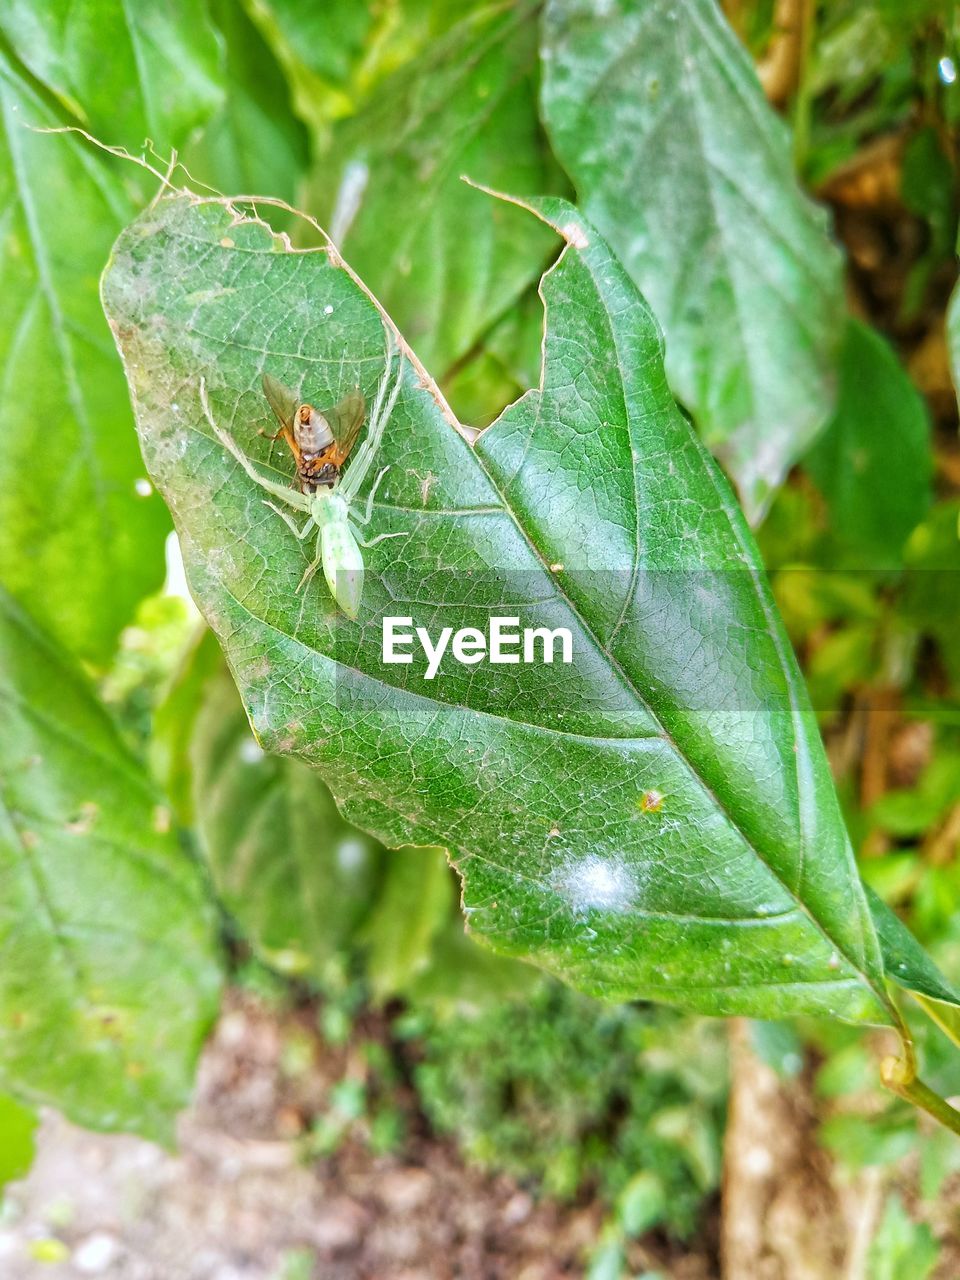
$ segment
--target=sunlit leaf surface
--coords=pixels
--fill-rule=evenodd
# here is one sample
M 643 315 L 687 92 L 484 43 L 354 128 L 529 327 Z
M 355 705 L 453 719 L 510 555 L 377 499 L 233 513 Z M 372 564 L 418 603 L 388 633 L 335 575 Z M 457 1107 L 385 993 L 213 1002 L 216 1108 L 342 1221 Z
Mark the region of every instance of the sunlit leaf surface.
M 0 0 L 0 30 L 32 74 L 56 95 L 75 118 L 105 142 L 139 151 L 147 138 L 161 149 L 179 146 L 194 128 L 203 123 L 224 97 L 221 47 L 204 8 L 185 0 L 165 0 L 161 3 L 141 3 L 119 0 Z
M 97 282 L 114 235 L 131 215 L 131 205 L 113 171 L 79 138 L 35 133 L 28 126 L 60 123 L 0 52 L 0 202 L 4 210 L 4 231 L 0 243 L 4 320 L 0 330 L 0 368 L 4 389 L 0 407 L 0 579 L 66 648 L 101 663 L 108 659 L 119 631 L 131 618 L 138 601 L 163 582 L 162 544 L 169 523 L 161 501 L 150 489 L 132 429 L 129 400 L 98 301 Z

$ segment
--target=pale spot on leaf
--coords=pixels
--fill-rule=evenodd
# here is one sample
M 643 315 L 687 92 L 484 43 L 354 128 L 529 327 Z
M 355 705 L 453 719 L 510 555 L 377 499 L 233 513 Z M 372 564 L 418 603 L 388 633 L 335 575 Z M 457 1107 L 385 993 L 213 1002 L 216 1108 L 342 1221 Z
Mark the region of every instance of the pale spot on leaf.
M 572 861 L 562 868 L 556 878 L 556 885 L 575 911 L 601 910 L 624 911 L 630 906 L 634 888 L 633 879 L 621 862 L 595 855 L 589 855 L 583 858 Z
M 582 227 L 575 223 L 569 222 L 562 227 L 561 232 L 564 238 L 569 244 L 578 249 L 586 249 L 589 245 L 589 240 Z

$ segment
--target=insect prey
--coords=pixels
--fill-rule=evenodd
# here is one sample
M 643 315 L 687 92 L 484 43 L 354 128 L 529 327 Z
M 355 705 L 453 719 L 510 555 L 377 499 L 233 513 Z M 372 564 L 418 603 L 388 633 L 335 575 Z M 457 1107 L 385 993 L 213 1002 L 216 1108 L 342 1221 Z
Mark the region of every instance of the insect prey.
M 306 403 L 299 403 L 295 393 L 272 375 L 265 373 L 262 379 L 264 393 L 281 426 L 273 439 L 283 436 L 295 459 L 299 484 L 303 493 L 311 493 L 321 486 L 333 486 L 362 428 L 366 408 L 364 398 L 359 388 L 352 389 L 331 409 L 321 411 Z
M 297 590 L 302 589 L 321 566 L 333 599 L 347 617 L 357 618 L 365 579 L 361 547 L 371 547 L 388 538 L 406 536 L 404 532 L 384 533 L 366 541 L 361 532 L 371 520 L 375 495 L 389 467 L 383 467 L 372 483 L 362 510 L 357 510 L 357 496 L 373 465 L 402 384 L 403 365 L 392 336 L 388 334 L 385 365 L 370 412 L 368 431 L 347 470 L 343 467 L 361 431 L 367 406 L 358 387 L 348 393 L 330 410 L 319 411 L 309 404 L 299 403 L 296 395 L 272 375 L 263 374 L 263 391 L 281 426 L 275 437 L 283 436 L 295 459 L 298 490 L 282 486 L 261 473 L 213 418 L 203 377 L 200 381 L 200 397 L 204 415 L 220 443 L 231 453 L 249 477 L 274 499 L 263 502 L 280 516 L 300 542 L 316 534 L 316 554 L 305 571 Z M 308 516 L 302 528 L 278 503 Z

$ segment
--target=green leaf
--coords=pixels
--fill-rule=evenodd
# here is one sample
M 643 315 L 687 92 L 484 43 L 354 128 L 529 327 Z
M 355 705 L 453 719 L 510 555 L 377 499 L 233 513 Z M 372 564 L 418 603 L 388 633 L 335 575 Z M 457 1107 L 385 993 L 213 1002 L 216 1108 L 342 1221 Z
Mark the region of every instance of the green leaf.
M 163 200 L 120 238 L 105 277 L 104 298 L 133 389 L 148 466 L 175 513 L 192 590 L 224 647 L 255 731 L 266 749 L 296 753 L 322 770 L 347 817 L 388 843 L 447 846 L 462 875 L 470 929 L 500 950 L 533 959 L 576 985 L 612 998 L 650 997 L 713 1013 L 776 1017 L 801 1010 L 881 1023 L 891 1019 L 877 945 L 812 713 L 750 536 L 731 493 L 668 393 L 658 327 L 596 231 L 562 201 L 540 204 L 543 215 L 564 232 L 568 247 L 540 287 L 548 309 L 543 390 L 526 395 L 471 447 L 441 410 L 425 373 L 409 366 L 381 451 L 388 466 L 371 531 L 408 534 L 368 551 L 363 625 L 346 622 L 318 582 L 297 594 L 305 553 L 203 421 L 198 380 L 207 378 L 214 413 L 251 455 L 267 461 L 270 446 L 255 433 L 270 417 L 258 385 L 265 368 L 326 404 L 354 381 L 371 397 L 384 363 L 381 315 L 335 254 L 291 252 L 282 239 L 215 200 Z M 525 665 L 484 674 L 454 663 L 434 682 L 421 669 L 382 664 L 380 616 L 399 602 L 429 628 L 483 622 L 492 610 L 571 630 L 576 661 L 570 665 Z
M 220 978 L 215 939 L 216 925 L 197 869 L 168 830 L 169 816 L 85 683 L 9 598 L 0 594 L 0 701 L 4 730 L 0 740 L 2 893 L 0 897 L 0 1086 L 25 1100 L 56 1105 L 75 1121 L 95 1128 L 132 1130 L 170 1142 L 175 1112 L 187 1102 L 198 1048 L 217 1008 Z
M 382 851 L 375 841 L 343 821 L 325 784 L 310 770 L 296 761 L 265 757 L 251 733 L 233 683 L 224 671 L 208 685 L 192 738 L 193 804 L 202 845 L 221 899 L 263 957 L 284 973 L 322 978 L 327 961 L 351 938 L 368 911 L 382 861 Z
M 373 19 L 371 7 L 351 0 L 326 0 L 323 5 L 305 5 L 298 0 L 248 0 L 249 12 L 285 70 L 299 115 L 315 128 L 321 127 L 331 115 L 341 113 L 349 100 L 347 93 L 368 45 Z
M 862 323 L 850 320 L 841 359 L 840 388 L 836 414 L 805 460 L 805 465 L 827 503 L 835 548 L 833 559 L 870 568 L 898 567 L 907 537 L 926 514 L 931 500 L 930 422 L 926 404 L 885 339 Z
M 926 246 L 911 267 L 905 284 L 901 310 L 901 319 L 914 320 L 921 312 L 933 273 L 953 256 L 957 233 L 958 206 L 957 202 L 958 184 L 954 165 L 946 152 L 936 129 L 930 125 L 920 129 L 910 140 L 903 155 L 900 185 L 901 198 L 906 208 L 924 220 L 926 227 Z
M 537 969 L 520 961 L 498 955 L 476 941 L 466 932 L 459 911 L 452 913 L 449 891 L 446 896 L 446 923 L 429 938 L 429 950 L 424 965 L 413 965 L 403 977 L 402 986 L 390 991 L 389 984 L 384 984 L 382 990 L 387 994 L 402 994 L 419 1010 L 429 1009 L 434 1016 L 475 1016 L 480 1012 L 513 1000 L 528 998 L 546 979 Z M 397 860 L 406 858 L 411 851 L 404 849 L 394 855 Z M 449 889 L 450 871 L 441 860 Z M 438 851 L 431 849 L 430 853 L 436 859 Z M 409 902 L 402 908 L 409 913 Z
M 889 979 L 913 995 L 921 1006 L 955 1043 L 960 1045 L 960 994 L 947 980 L 903 923 L 869 886 L 865 891 L 867 900 L 887 964 Z
M 8 1096 L 0 1094 L 0 1192 L 7 1182 L 22 1178 L 29 1170 L 33 1161 L 35 1150 L 34 1136 L 38 1121 L 35 1110 Z
M 504 408 L 539 380 L 543 311 L 535 286 L 531 286 L 483 336 L 470 356 L 455 364 L 447 377 L 441 381 L 441 390 L 459 419 L 472 427 L 481 428 L 490 424 Z
M 543 319 L 542 303 L 535 288 L 531 286 L 484 337 L 484 348 L 498 359 L 518 384 L 524 388 L 535 385 L 539 378 L 542 355 Z
M 305 5 L 299 0 L 245 0 L 246 7 L 286 73 L 298 115 L 310 126 L 316 140 L 328 139 L 330 122 L 355 110 L 358 104 L 368 102 L 384 77 L 418 56 L 427 45 L 464 17 L 465 9 L 485 8 L 484 0 L 473 0 L 465 7 L 462 0 L 391 0 L 390 5 L 363 5 L 351 0 L 325 0 L 323 5 Z
M 444 381 L 442 388 L 445 397 L 460 420 L 478 429 L 489 426 L 506 406 L 523 393 L 529 383 L 519 384 L 494 354 L 484 347 L 462 365 L 455 366 L 451 376 Z
M 608 1231 L 614 1238 L 605 1238 L 591 1255 L 586 1280 L 621 1280 L 627 1262 L 623 1243 L 616 1238 L 616 1233 Z
M 505 8 L 501 5 L 472 13 L 452 31 L 378 87 L 372 103 L 335 129 L 329 154 L 321 157 L 314 185 L 314 204 L 341 249 L 378 295 L 421 358 L 442 373 L 469 349 L 479 336 L 541 270 L 551 247 L 543 228 L 508 206 L 498 206 L 461 181 L 461 174 L 509 190 L 539 192 L 556 184 L 546 158 L 535 107 L 536 19 L 529 5 Z
M 156 772 L 171 797 L 180 797 L 177 813 L 184 825 L 195 822 L 217 892 L 243 933 L 265 960 L 285 973 L 323 981 L 336 954 L 366 949 L 366 971 L 378 1000 L 409 992 L 429 1006 L 470 1007 L 531 983 L 533 970 L 496 956 L 465 937 L 459 913 L 454 916 L 450 870 L 438 850 L 409 850 L 387 854 L 374 840 L 342 819 L 327 788 L 316 774 L 295 761 L 265 756 L 253 736 L 213 635 L 206 629 L 156 712 L 151 745 Z
M 907 1212 L 899 1195 L 893 1193 L 887 1200 L 884 1216 L 870 1247 L 869 1256 L 870 1275 L 876 1280 L 895 1280 L 907 1273 L 916 1280 L 927 1280 L 936 1267 L 941 1255 L 941 1248 L 928 1223 L 913 1221 Z
M 105 142 L 139 151 L 148 137 L 163 151 L 177 146 L 220 105 L 223 95 L 220 46 L 205 9 L 187 0 L 166 0 L 162 3 L 133 3 L 123 0 L 0 0 L 0 30 L 31 73 L 56 95 L 77 120 Z
M 5 321 L 0 339 L 0 364 L 5 392 L 0 403 L 0 580 L 66 648 L 104 664 L 140 598 L 161 585 L 167 517 L 158 496 L 140 496 L 135 486 L 144 469 L 130 421 L 129 400 L 98 302 L 97 282 L 113 236 L 132 211 L 114 174 L 76 136 L 42 137 L 26 126 L 60 123 L 0 53 L 0 200 L 5 211 L 5 228 L 0 247 Z
M 288 86 L 272 53 L 238 0 L 216 0 L 213 10 L 225 47 L 225 96 L 222 106 L 208 121 L 201 134 L 183 153 L 183 164 L 194 177 L 221 191 L 238 190 L 291 200 L 308 161 L 306 129 L 290 113 Z
M 408 990 L 415 979 L 430 967 L 435 942 L 450 918 L 454 900 L 450 871 L 442 851 L 433 848 L 395 850 L 387 857 L 382 894 L 362 934 L 368 948 L 367 972 L 374 998 L 380 1002 Z
M 190 754 L 194 731 L 208 685 L 223 669 L 223 656 L 214 636 L 202 623 L 182 656 L 180 664 L 154 706 L 148 748 L 151 771 L 171 803 L 179 823 L 184 827 L 191 827 L 195 820 L 193 800 L 193 769 Z
M 910 536 L 904 554 L 906 570 L 901 610 L 902 617 L 935 639 L 953 689 L 960 689 L 960 629 L 956 626 L 960 611 L 960 501 L 954 499 L 937 503 L 931 510 L 927 518 Z M 949 716 L 950 702 L 942 703 L 942 715 Z
M 675 394 L 690 410 L 704 438 L 732 473 L 751 519 L 761 514 L 791 464 L 803 453 L 831 413 L 834 397 L 834 366 L 844 323 L 840 256 L 827 235 L 825 219 L 801 194 L 792 173 L 788 134 L 763 97 L 752 66 L 713 1 L 549 0 L 544 14 L 542 106 L 556 154 L 575 183 L 585 213 L 596 223 L 650 303 L 667 336 L 667 374 Z
M 617 1215 L 621 1225 L 628 1236 L 638 1237 L 663 1220 L 666 1213 L 666 1197 L 662 1180 L 653 1171 L 645 1170 L 635 1175 L 623 1190 L 617 1202 Z
M 923 771 L 913 787 L 893 789 L 887 792 L 872 805 L 869 814 L 871 822 L 898 838 L 913 837 L 919 838 L 945 818 L 960 797 L 960 752 L 952 751 L 944 744 Z

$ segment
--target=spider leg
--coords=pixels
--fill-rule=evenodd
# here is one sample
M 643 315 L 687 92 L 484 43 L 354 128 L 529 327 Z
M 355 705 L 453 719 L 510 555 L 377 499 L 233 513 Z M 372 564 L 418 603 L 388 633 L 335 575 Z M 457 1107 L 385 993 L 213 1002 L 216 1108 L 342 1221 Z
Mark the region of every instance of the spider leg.
M 212 415 L 206 390 L 205 379 L 200 377 L 200 399 L 203 412 L 216 437 L 225 449 L 233 456 L 250 478 L 266 491 L 284 503 L 301 511 L 309 511 L 309 499 L 304 495 L 270 480 L 261 474 L 240 450 L 232 439 L 215 421 Z
M 396 349 L 393 334 L 387 333 L 384 369 L 378 384 L 373 406 L 371 410 L 371 425 L 379 420 L 382 413 L 384 398 L 389 381 Z
M 317 553 L 315 558 L 307 567 L 296 589 L 297 592 L 301 591 L 310 581 L 322 563 L 322 547 L 321 540 L 318 536 L 317 545 Z
M 286 438 L 286 429 L 282 426 L 274 433 L 269 432 L 263 428 L 258 428 L 257 434 L 271 441 L 271 446 L 268 452 L 268 463 L 272 465 L 273 449 L 273 444 L 282 437 Z
M 397 532 L 388 532 L 380 534 L 369 540 L 365 540 L 356 533 L 353 534 L 358 545 L 364 548 L 370 548 L 385 540 L 400 537 L 409 536 L 409 531 L 399 531 Z
M 305 523 L 302 529 L 298 529 L 297 525 L 292 517 L 268 500 L 263 500 L 265 505 L 279 515 L 299 540 L 305 539 L 310 533 L 315 526 L 312 517 Z
M 393 336 L 389 333 L 387 345 L 387 360 L 375 400 L 366 437 L 358 450 L 354 460 L 340 484 L 341 491 L 348 502 L 355 498 L 368 473 L 380 446 L 386 425 L 394 409 L 402 386 L 403 376 L 403 358 L 399 355 L 396 376 L 387 396 L 387 389 L 392 372 L 395 348 Z
M 363 515 L 358 515 L 351 511 L 351 518 L 358 525 L 364 526 L 370 522 L 372 515 L 374 499 L 381 482 L 389 469 L 389 466 L 382 468 L 370 490 L 367 497 Z

